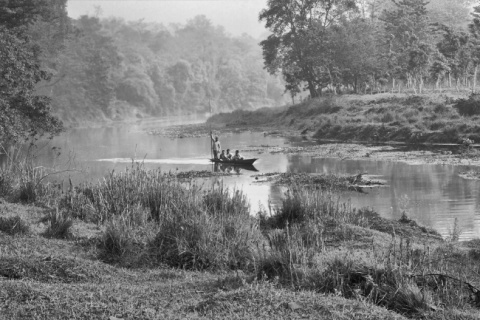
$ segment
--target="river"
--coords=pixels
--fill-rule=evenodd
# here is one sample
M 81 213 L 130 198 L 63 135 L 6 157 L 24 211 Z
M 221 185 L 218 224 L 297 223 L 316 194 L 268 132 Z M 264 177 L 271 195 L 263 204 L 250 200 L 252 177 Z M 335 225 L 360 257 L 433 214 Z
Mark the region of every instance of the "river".
M 346 201 L 351 201 L 352 207 L 372 207 L 384 217 L 392 219 L 399 219 L 403 211 L 419 223 L 436 229 L 445 237 L 450 234 L 456 217 L 461 232 L 460 239 L 467 240 L 480 237 L 480 181 L 462 179 L 458 173 L 474 168 L 467 166 L 430 165 L 410 165 L 398 162 L 346 160 L 323 158 L 294 154 L 274 154 L 253 151 L 242 153 L 246 157 L 260 158 L 254 165 L 259 172 L 255 172 L 242 169 L 236 175 L 220 178 L 216 177 L 200 182 L 205 184 L 222 183 L 228 187 L 242 189 L 249 199 L 253 211 L 278 204 L 284 192 L 282 188 L 264 183 L 257 183 L 251 175 L 270 172 L 295 172 L 348 174 L 367 173 L 385 181 L 387 186 L 365 190 L 366 193 L 349 192 L 343 195 Z M 169 120 L 143 121 L 100 128 L 74 129 L 68 131 L 39 147 L 37 151 L 37 161 L 42 165 L 59 170 L 76 169 L 56 178 L 65 179 L 67 174 L 75 183 L 98 180 L 112 170 L 121 171 L 131 165 L 132 159 L 143 162 L 147 168 L 159 168 L 163 171 L 215 170 L 208 160 L 210 156 L 210 142 L 208 137 L 172 139 L 147 133 L 147 131 L 172 124 L 178 124 L 180 120 Z M 244 132 L 222 136 L 221 140 L 223 148 L 254 150 L 256 146 L 285 146 L 285 144 L 300 146 L 309 142 L 264 135 L 260 133 Z

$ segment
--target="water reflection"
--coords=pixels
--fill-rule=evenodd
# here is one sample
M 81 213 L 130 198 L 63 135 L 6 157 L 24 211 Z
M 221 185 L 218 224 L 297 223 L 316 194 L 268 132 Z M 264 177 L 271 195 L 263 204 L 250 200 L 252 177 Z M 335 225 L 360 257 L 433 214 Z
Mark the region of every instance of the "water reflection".
M 218 162 L 214 163 L 214 172 L 221 173 L 219 172 L 230 174 L 235 173 L 238 175 L 242 173 L 242 171 L 245 171 L 258 172 L 254 165 L 243 165 L 227 163 L 221 163 Z
M 168 124 L 161 120 L 107 128 L 71 130 L 38 149 L 38 159 L 43 166 L 54 167 L 70 166 L 80 169 L 82 173 L 68 172 L 75 184 L 84 181 L 96 181 L 112 170 L 122 171 L 134 161 L 143 162 L 145 167 L 165 171 L 207 170 L 236 173 L 228 177 L 218 177 L 200 182 L 206 185 L 219 184 L 242 189 L 249 197 L 253 210 L 278 205 L 285 190 L 281 187 L 256 183 L 253 177 L 257 169 L 260 173 L 275 172 L 291 172 L 351 174 L 367 173 L 386 180 L 388 187 L 365 190 L 366 194 L 350 192 L 343 195 L 344 199 L 351 199 L 352 205 L 358 207 L 372 207 L 387 218 L 399 219 L 403 211 L 422 224 L 433 227 L 446 236 L 453 225 L 453 221 L 457 217 L 462 231 L 461 239 L 480 237 L 480 182 L 460 178 L 458 173 L 472 169 L 468 166 L 412 165 L 401 163 L 374 161 L 360 161 L 319 158 L 308 156 L 261 153 L 257 151 L 242 151 L 243 157 L 259 158 L 253 169 L 222 164 L 213 165 L 209 162 L 210 154 L 210 137 L 172 139 L 147 134 L 145 129 Z M 281 146 L 286 143 L 286 139 L 255 133 L 246 132 L 220 136 L 223 148 L 255 150 L 255 146 Z M 299 145 L 307 143 L 299 139 L 290 144 Z

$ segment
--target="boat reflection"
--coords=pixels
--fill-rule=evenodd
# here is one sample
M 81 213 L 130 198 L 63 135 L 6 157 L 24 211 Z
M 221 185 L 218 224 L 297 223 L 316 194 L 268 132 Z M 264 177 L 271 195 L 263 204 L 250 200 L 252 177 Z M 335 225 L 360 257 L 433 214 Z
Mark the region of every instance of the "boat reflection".
M 234 165 L 230 163 L 221 163 L 217 162 L 215 163 L 214 164 L 214 172 L 218 172 L 231 173 L 241 174 L 242 169 L 248 171 L 252 171 L 257 172 L 258 170 L 252 165 L 242 165 L 236 164 Z

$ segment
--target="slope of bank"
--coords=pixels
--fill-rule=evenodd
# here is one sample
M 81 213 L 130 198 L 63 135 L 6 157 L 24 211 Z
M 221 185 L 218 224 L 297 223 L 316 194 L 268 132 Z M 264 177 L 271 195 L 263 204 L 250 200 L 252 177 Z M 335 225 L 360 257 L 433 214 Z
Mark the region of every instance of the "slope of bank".
M 293 184 L 283 198 L 281 207 L 271 215 L 261 211 L 256 218 L 251 216 L 248 201 L 240 191 L 230 192 L 222 187 L 203 190 L 195 187 L 193 181 L 184 184 L 174 177 L 139 167 L 113 173 L 103 182 L 80 186 L 61 194 L 45 185 L 40 190 L 30 189 L 38 206 L 12 203 L 0 198 L 0 314 L 8 319 L 267 319 L 429 319 L 477 319 L 480 305 L 479 241 L 457 242 L 459 231 L 454 228 L 447 242 L 434 231 L 420 226 L 405 215 L 398 221 L 385 220 L 369 208 L 356 209 L 341 203 L 338 188 L 314 188 Z M 13 193 L 8 199 L 20 201 Z
M 11 236 L 4 227 L 0 233 L 0 318 L 11 319 L 225 319 L 281 319 L 285 318 L 326 319 L 406 319 L 402 316 L 376 306 L 335 296 L 308 291 L 298 292 L 282 288 L 268 282 L 254 281 L 242 272 L 199 272 L 174 269 L 161 265 L 151 268 L 124 268 L 106 263 L 99 259 L 96 244 L 105 230 L 97 225 L 76 220 L 73 225 L 72 237 L 68 239 L 54 239 L 45 236 L 46 224 L 44 218 L 48 210 L 28 205 L 4 203 L 0 204 L 1 228 L 7 218 L 18 217 L 28 231 Z
M 443 143 L 461 143 L 468 139 L 472 141 L 480 141 L 480 118 L 474 110 L 472 114 L 456 107 L 459 96 L 455 97 L 439 94 L 417 95 L 404 95 L 380 94 L 365 96 L 338 96 L 324 97 L 306 101 L 290 107 L 274 108 L 265 108 L 254 111 L 237 111 L 215 115 L 208 120 L 209 124 L 223 125 L 227 127 L 251 127 L 296 130 L 298 134 L 311 135 L 316 138 L 344 141 L 371 142 Z

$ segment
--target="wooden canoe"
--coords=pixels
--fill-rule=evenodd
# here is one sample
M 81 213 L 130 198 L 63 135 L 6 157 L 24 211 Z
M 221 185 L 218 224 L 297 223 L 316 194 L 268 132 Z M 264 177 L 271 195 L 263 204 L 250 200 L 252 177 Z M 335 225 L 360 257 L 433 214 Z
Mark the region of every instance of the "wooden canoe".
M 228 161 L 217 159 L 210 159 L 211 162 L 218 163 L 233 165 L 246 166 L 253 165 L 253 163 L 257 160 L 258 160 L 257 158 L 253 158 L 251 159 L 233 160 L 226 160 Z

